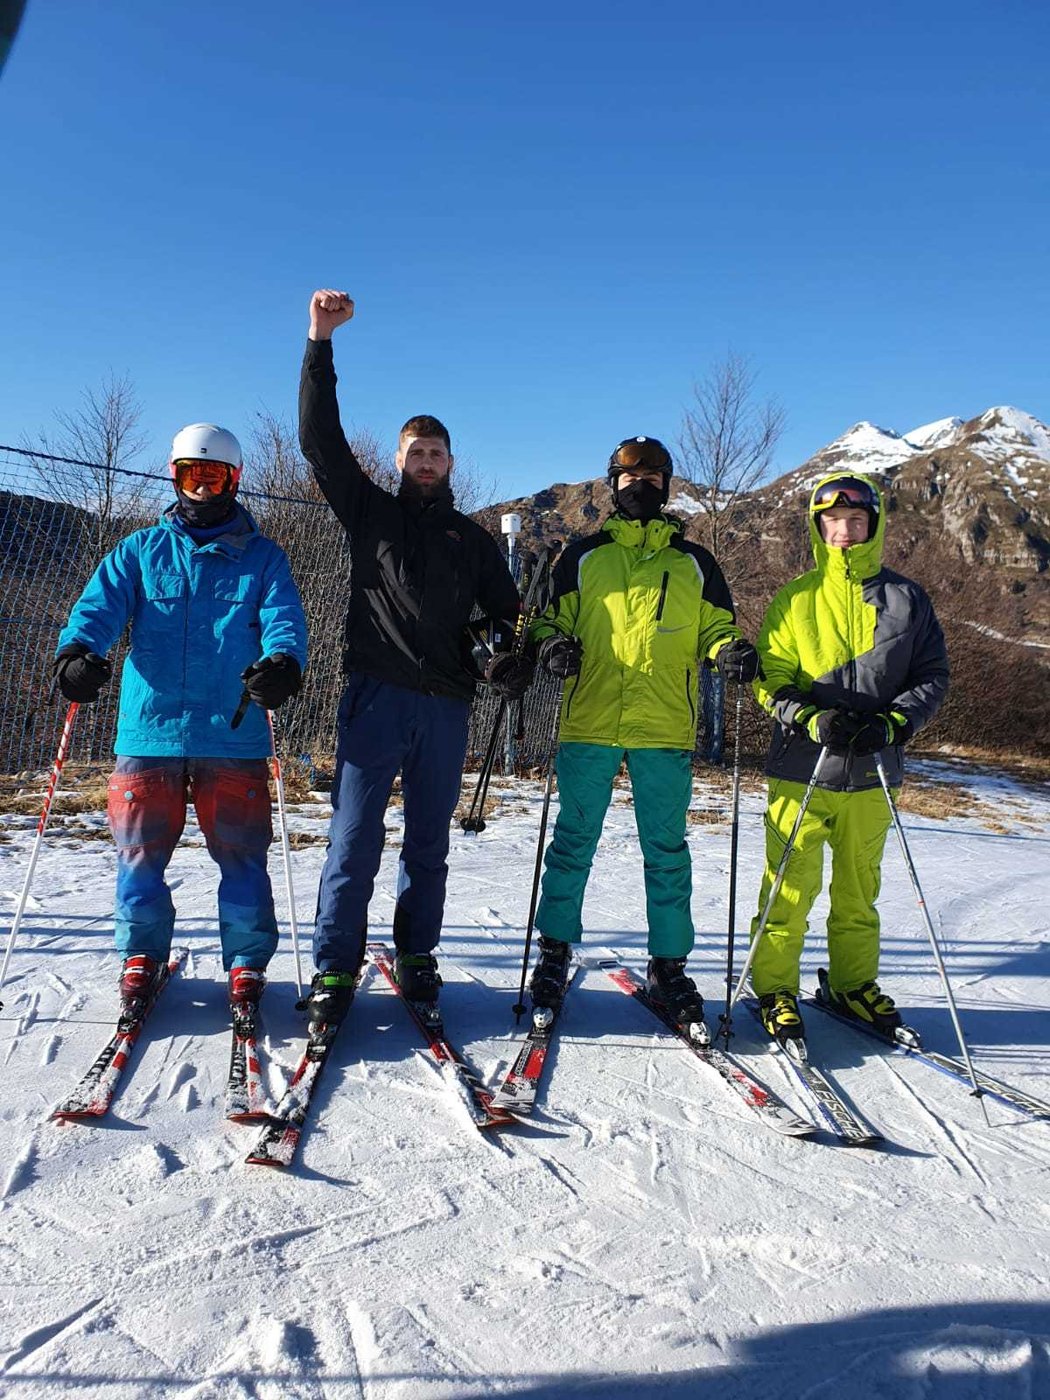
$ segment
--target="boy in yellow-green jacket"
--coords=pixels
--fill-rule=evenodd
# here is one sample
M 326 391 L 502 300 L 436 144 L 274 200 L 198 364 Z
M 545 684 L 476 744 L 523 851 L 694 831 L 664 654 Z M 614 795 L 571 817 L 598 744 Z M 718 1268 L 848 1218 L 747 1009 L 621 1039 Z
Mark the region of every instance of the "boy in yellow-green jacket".
M 647 902 L 650 996 L 696 1039 L 706 1040 L 702 998 L 684 968 L 695 939 L 691 913 L 691 862 L 685 836 L 697 722 L 698 661 L 714 660 L 729 681 L 751 681 L 758 671 L 757 653 L 735 626 L 732 600 L 721 570 L 709 552 L 684 538 L 681 521 L 664 514 L 672 472 L 671 456 L 659 440 L 641 437 L 623 441 L 613 454 L 607 470 L 616 509 L 597 534 L 575 541 L 563 552 L 554 571 L 552 603 L 532 629 L 541 666 L 564 683 L 557 768 L 560 810 L 548 851 L 536 921 L 541 948 L 530 986 L 535 1021 L 544 1025 L 556 1014 L 563 996 L 572 945 L 580 940 L 582 900 L 615 778 L 626 756 L 642 853 Z
M 878 987 L 879 925 L 877 910 L 882 853 L 891 817 L 873 757 L 881 753 L 889 785 L 900 786 L 903 770 L 902 746 L 936 715 L 947 691 L 948 665 L 944 639 L 928 595 L 918 584 L 882 566 L 885 516 L 882 493 L 868 477 L 839 473 L 818 481 L 809 500 L 809 528 L 816 567 L 780 589 L 767 610 L 757 642 L 763 671 L 754 688 L 758 700 L 777 721 L 765 769 L 770 778 L 766 822 L 766 868 L 758 909 L 763 909 L 820 751 L 829 749 L 752 964 L 751 978 L 767 1031 L 781 1042 L 802 1039 L 804 1032 L 797 1005 L 800 960 L 810 909 L 821 887 L 824 843 L 832 847 L 827 990 L 836 1008 L 890 1034 L 902 1022 L 894 1001 Z

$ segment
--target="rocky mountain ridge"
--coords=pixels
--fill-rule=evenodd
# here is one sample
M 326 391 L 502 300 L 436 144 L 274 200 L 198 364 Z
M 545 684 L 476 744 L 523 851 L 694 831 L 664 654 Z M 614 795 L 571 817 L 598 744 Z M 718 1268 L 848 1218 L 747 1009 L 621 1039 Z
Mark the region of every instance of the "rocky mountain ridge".
M 969 420 L 950 416 L 901 433 L 865 422 L 857 424 L 800 465 L 736 501 L 715 548 L 747 622 L 755 622 L 775 588 L 806 567 L 810 558 L 803 503 L 816 480 L 834 469 L 872 474 L 885 489 L 889 515 L 887 562 L 922 581 L 944 610 L 960 609 L 960 624 L 1000 636 L 1004 645 L 1022 645 L 1032 655 L 1050 659 L 1050 429 L 1034 416 L 1011 406 L 996 406 Z M 502 514 L 513 511 L 523 518 L 522 548 L 528 550 L 592 533 L 612 507 L 604 476 L 591 481 L 553 484 L 531 496 L 501 503 L 478 513 L 478 518 L 498 537 Z M 712 518 L 697 486 L 675 477 L 668 508 L 683 520 L 687 537 L 711 544 Z

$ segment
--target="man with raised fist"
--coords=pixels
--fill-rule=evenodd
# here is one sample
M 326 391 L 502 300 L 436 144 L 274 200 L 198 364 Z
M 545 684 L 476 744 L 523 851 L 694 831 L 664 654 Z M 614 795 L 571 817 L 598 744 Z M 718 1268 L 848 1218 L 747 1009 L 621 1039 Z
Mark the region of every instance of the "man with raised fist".
M 397 976 L 404 994 L 436 1021 L 439 980 L 435 956 L 443 918 L 450 822 L 459 794 L 474 679 L 464 661 L 463 634 L 475 606 L 511 625 L 518 614 L 518 592 L 494 538 L 454 507 L 451 480 L 454 463 L 448 431 L 435 416 L 413 415 L 400 429 L 395 461 L 402 480 L 393 495 L 368 478 L 341 429 L 331 342 L 333 331 L 353 317 L 355 304 L 345 292 L 323 288 L 311 298 L 309 335 L 300 382 L 300 442 L 322 491 L 347 533 L 351 562 L 343 659 L 346 684 L 339 706 L 330 847 L 321 876 L 314 941 L 316 972 L 305 1006 L 311 1028 L 338 1024 L 350 1005 L 365 950 L 368 907 L 384 844 L 384 815 L 396 775 L 401 774 L 404 828 L 393 928 Z M 523 658 L 496 655 L 489 679 L 507 695 L 520 695 L 531 677 L 531 663 Z

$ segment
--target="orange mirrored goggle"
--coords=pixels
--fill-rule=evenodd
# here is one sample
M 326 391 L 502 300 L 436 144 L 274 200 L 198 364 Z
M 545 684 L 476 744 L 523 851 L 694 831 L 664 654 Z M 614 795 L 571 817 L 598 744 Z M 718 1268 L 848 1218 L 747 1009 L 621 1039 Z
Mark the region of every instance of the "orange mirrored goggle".
M 609 472 L 641 470 L 669 473 L 673 470 L 670 455 L 660 440 L 644 438 L 625 441 L 617 448 L 610 459 Z
M 234 482 L 234 471 L 228 464 L 209 460 L 191 459 L 179 459 L 173 463 L 173 474 L 177 490 L 183 491 L 197 489 L 204 485 L 217 493 L 228 491 Z

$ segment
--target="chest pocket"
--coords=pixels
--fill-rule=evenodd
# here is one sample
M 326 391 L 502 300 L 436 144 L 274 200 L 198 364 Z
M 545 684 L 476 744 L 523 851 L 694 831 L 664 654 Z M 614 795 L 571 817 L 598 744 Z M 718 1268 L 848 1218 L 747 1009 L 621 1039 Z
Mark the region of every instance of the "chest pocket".
M 185 598 L 188 581 L 183 573 L 176 571 L 150 573 L 144 577 L 142 586 L 145 599 L 152 603 L 173 602 Z
M 158 571 L 144 575 L 141 586 L 142 597 L 137 607 L 132 626 L 131 640 L 133 649 L 141 656 L 147 653 L 163 653 L 180 641 L 185 623 L 186 601 L 189 582 L 183 573 L 175 571 Z
M 248 573 L 235 577 L 226 576 L 216 579 L 214 585 L 214 596 L 217 602 L 225 604 L 256 604 L 258 580 Z

